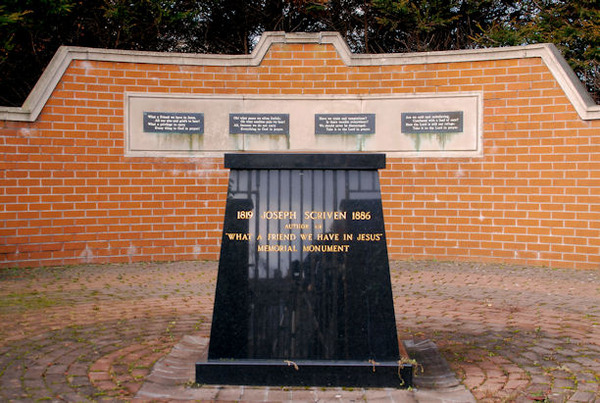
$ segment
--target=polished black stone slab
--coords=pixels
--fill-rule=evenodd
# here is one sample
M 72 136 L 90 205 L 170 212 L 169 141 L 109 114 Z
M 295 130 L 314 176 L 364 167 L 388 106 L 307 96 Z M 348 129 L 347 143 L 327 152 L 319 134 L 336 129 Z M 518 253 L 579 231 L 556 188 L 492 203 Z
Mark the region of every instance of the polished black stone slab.
M 236 360 L 226 361 L 214 360 L 196 364 L 196 376 L 198 383 L 211 384 L 236 385 L 271 386 L 275 385 L 284 386 L 358 387 L 367 387 L 374 388 L 389 387 L 404 388 L 413 385 L 413 369 L 411 365 L 403 364 L 399 366 L 398 362 L 388 362 L 372 363 L 361 361 L 315 361 L 247 360 Z
M 269 135 L 285 135 L 289 134 L 289 114 L 258 114 L 237 113 L 229 115 L 229 130 L 230 134 Z
M 408 370 L 398 364 L 400 358 L 396 328 L 379 183 L 377 168 L 385 165 L 385 155 L 377 154 L 226 154 L 226 166 L 231 167 L 208 357 L 208 362 L 196 365 L 197 383 L 211 383 L 263 385 L 380 386 L 402 387 L 411 385 L 412 379 L 402 372 Z M 291 372 L 276 369 L 289 362 L 303 362 Z M 365 375 L 365 367 L 377 372 L 376 381 Z M 330 364 L 331 376 L 325 376 L 326 363 Z M 343 168 L 332 168 L 335 161 Z
M 428 112 L 406 113 L 401 113 L 401 129 L 402 133 L 413 134 L 434 134 L 459 133 L 463 131 L 464 119 L 462 111 L 451 111 L 447 112 Z
M 251 153 L 240 153 L 238 154 L 225 154 L 224 163 L 226 168 L 247 170 L 254 169 L 304 169 L 359 170 L 373 170 L 385 168 L 385 154 L 369 154 L 349 153 L 337 154 L 325 153 L 307 154 L 299 153 L 277 154 Z
M 356 135 L 375 134 L 376 123 L 375 125 L 376 115 L 374 114 L 315 114 L 315 135 Z
M 143 112 L 143 130 L 147 133 L 160 133 L 169 134 L 173 133 L 192 134 L 204 134 L 204 113 L 186 113 L 164 112 Z

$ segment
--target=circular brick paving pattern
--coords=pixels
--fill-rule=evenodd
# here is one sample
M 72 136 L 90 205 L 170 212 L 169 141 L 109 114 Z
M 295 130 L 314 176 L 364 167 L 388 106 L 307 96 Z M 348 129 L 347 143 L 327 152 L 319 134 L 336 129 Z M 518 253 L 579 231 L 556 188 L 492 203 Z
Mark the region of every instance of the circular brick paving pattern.
M 394 262 L 392 273 L 397 321 L 402 338 L 427 338 L 435 341 L 457 375 L 470 390 L 478 401 L 597 401 L 600 397 L 600 272 L 463 263 L 434 263 Z
M 65 401 L 132 400 L 155 362 L 166 354 L 185 335 L 208 337 L 216 277 L 216 262 L 181 262 L 160 264 L 94 265 L 0 271 L 0 313 L 3 324 L 0 328 L 0 401 L 60 400 Z M 391 272 L 398 329 L 401 339 L 433 340 L 460 379 L 479 401 L 600 401 L 600 272 L 506 266 L 494 264 L 431 262 L 391 262 Z

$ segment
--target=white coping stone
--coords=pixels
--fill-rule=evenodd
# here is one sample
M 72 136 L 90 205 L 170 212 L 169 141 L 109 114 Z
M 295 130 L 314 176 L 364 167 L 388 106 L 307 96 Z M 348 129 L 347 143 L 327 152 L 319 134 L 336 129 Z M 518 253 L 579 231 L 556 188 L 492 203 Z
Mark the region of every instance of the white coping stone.
M 226 55 L 182 54 L 62 46 L 57 52 L 24 103 L 21 107 L 0 107 L 0 120 L 34 122 L 38 116 L 71 62 L 78 60 L 186 65 L 235 66 L 258 66 L 273 43 L 305 43 L 332 44 L 345 64 L 351 66 L 396 65 L 445 63 L 514 59 L 541 58 L 548 68 L 574 107 L 582 120 L 600 119 L 600 106 L 595 103 L 573 71 L 553 44 L 540 44 L 512 47 L 433 52 L 394 54 L 353 54 L 338 32 L 305 33 L 265 32 L 250 55 Z

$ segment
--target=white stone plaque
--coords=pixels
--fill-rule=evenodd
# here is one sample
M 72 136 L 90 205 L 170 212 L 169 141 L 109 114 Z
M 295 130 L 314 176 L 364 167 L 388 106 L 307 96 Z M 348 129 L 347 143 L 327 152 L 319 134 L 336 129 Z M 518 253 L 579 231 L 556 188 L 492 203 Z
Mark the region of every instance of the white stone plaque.
M 126 110 L 127 122 L 127 154 L 131 156 L 206 156 L 238 151 L 259 152 L 384 152 L 391 156 L 426 157 L 465 157 L 480 156 L 482 152 L 482 94 L 469 92 L 454 94 L 367 96 L 232 96 L 222 95 L 202 96 L 163 94 L 127 94 Z

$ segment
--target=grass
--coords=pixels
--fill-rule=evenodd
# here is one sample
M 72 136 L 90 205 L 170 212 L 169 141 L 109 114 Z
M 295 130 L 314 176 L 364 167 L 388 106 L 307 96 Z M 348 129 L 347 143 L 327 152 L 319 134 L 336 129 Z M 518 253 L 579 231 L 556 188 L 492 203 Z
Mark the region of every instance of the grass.
M 44 309 L 50 307 L 67 304 L 67 302 L 55 297 L 50 297 L 46 295 L 43 295 L 36 291 L 32 292 L 18 293 L 13 292 L 3 296 L 0 300 L 0 311 L 9 310 L 13 308 L 17 310 L 29 310 Z

